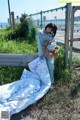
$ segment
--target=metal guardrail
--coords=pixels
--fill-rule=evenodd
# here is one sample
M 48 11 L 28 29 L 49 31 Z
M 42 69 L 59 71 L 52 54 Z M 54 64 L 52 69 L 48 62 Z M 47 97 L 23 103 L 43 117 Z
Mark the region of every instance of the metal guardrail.
M 33 60 L 39 56 L 36 54 L 30 54 L 32 55 L 26 54 L 0 54 L 0 66 L 27 66 L 29 62 L 31 62 Z

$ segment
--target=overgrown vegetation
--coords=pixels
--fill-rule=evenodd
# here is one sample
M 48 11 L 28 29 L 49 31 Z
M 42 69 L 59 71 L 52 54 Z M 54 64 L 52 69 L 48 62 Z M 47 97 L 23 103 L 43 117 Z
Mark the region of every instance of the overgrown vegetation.
M 19 80 L 21 75 L 24 68 L 25 67 L 12 67 L 14 66 L 10 67 L 6 66 L 8 67 L 4 66 L 1 67 L 2 66 L 0 66 L 0 86 L 1 85 L 13 82 L 14 81 Z
M 8 41 L 4 40 L 0 40 L 0 53 L 12 53 L 15 54 L 13 53 L 20 54 L 28 54 L 26 53 L 31 54 L 38 52 L 37 51 L 37 45 L 35 44 L 37 44 L 35 40 L 32 44 L 31 44 L 24 39 L 23 41 L 18 41 L 8 40 L 10 41 L 6 40 Z
M 64 47 L 62 44 L 59 49 L 59 57 L 55 59 L 55 72 L 54 70 L 55 79 L 58 80 L 61 78 L 62 72 L 64 69 L 65 68 L 64 59 L 65 55 L 64 57 L 65 54 Z
M 21 54 L 30 54 L 37 53 L 37 49 L 36 36 L 36 29 L 33 23 L 33 20 L 29 18 L 28 17 L 26 14 L 22 14 L 21 18 L 20 19 L 20 24 L 15 24 L 15 29 L 13 32 L 12 29 L 13 28 L 9 27 L 6 29 L 4 29 L 0 30 L 0 53 L 6 53 Z M 3 66 L 1 67 L 0 65 L 0 85 L 13 82 L 14 81 L 20 79 L 21 74 L 24 68 L 25 67 L 7 67 Z
M 6 38 L 9 40 L 20 40 L 18 41 L 25 39 L 27 41 L 29 41 L 29 43 L 35 42 L 33 41 L 36 40 L 36 29 L 34 24 L 32 18 L 31 18 L 26 14 L 25 13 L 21 15 L 20 19 L 20 23 L 16 23 L 13 29 L 13 27 L 8 27 L 7 30 L 8 31 L 6 35 Z

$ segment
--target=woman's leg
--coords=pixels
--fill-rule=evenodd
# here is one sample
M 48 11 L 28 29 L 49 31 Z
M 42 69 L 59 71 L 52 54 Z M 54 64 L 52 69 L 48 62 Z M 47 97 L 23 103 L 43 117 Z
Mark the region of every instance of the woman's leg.
M 51 83 L 54 83 L 54 58 L 47 58 L 47 63 L 50 75 L 51 79 Z

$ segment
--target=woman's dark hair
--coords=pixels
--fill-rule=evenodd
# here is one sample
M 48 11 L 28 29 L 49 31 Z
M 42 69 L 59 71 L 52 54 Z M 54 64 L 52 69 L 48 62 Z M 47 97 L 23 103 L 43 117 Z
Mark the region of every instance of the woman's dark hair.
M 45 31 L 48 27 L 52 29 L 51 35 L 52 33 L 55 37 L 57 30 L 57 26 L 54 24 L 50 23 L 45 26 Z

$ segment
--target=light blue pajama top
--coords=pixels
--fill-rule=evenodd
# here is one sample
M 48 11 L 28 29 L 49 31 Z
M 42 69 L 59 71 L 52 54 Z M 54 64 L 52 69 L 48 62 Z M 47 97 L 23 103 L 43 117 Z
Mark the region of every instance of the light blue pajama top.
M 37 40 L 38 44 L 38 55 L 41 56 L 43 55 L 46 59 L 46 60 L 48 67 L 50 75 L 51 81 L 53 84 L 54 82 L 54 58 L 52 57 L 47 56 L 45 52 L 45 51 L 42 50 L 43 44 L 43 43 L 45 40 L 55 42 L 54 36 L 53 36 L 50 34 L 48 34 L 44 33 L 44 30 L 40 30 L 38 33 L 37 38 L 38 36 Z M 52 46 L 49 46 L 49 50 L 50 48 Z M 47 45 L 47 47 L 48 47 L 48 46 Z
M 44 51 L 42 49 L 44 40 L 45 41 L 46 40 L 50 41 L 55 42 L 55 39 L 53 39 L 54 37 L 50 34 L 48 34 L 44 33 L 44 30 L 39 30 L 37 37 L 39 38 L 37 38 L 38 46 L 38 54 L 39 56 L 44 55 L 46 58 L 46 55 Z M 49 45 L 49 47 L 50 47 L 50 46 Z

